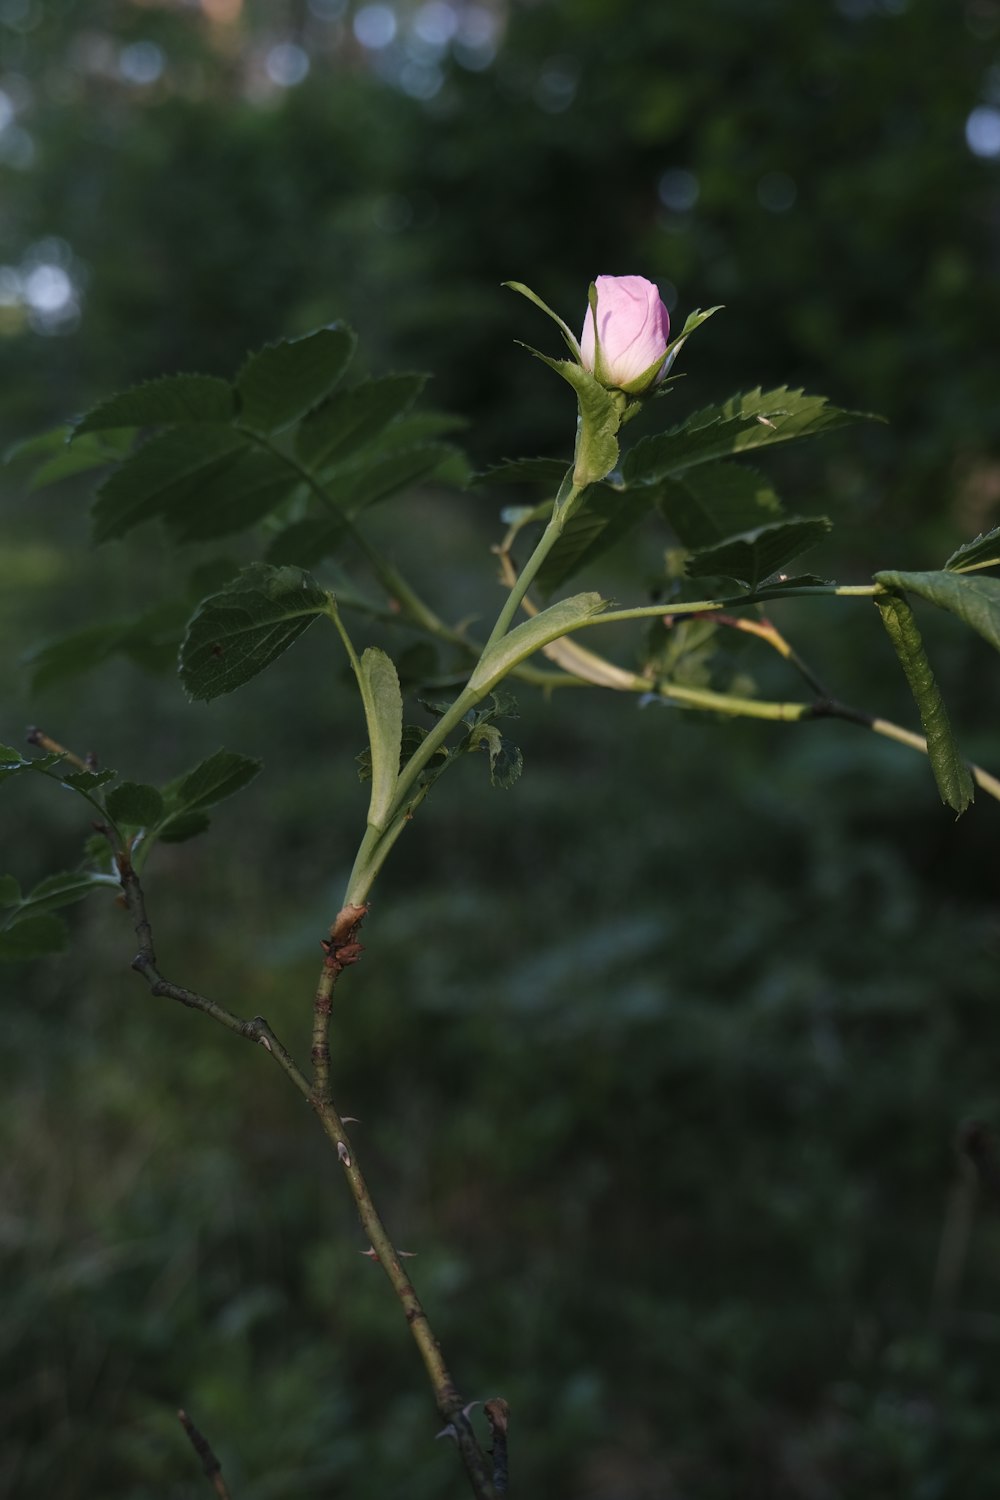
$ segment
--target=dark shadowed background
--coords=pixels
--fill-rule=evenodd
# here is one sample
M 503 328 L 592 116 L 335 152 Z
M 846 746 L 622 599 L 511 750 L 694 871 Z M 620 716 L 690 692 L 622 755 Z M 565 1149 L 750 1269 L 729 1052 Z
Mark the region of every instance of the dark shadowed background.
M 334 1079 L 397 1243 L 419 1253 L 413 1270 L 463 1390 L 510 1400 L 516 1494 L 554 1500 L 988 1500 L 1000 1479 L 1000 1224 L 963 1175 L 954 1142 L 963 1120 L 1000 1118 L 998 807 L 985 799 L 955 825 L 921 758 L 845 725 L 723 725 L 592 691 L 541 698 L 519 691 L 525 776 L 511 792 L 493 791 L 470 763 L 439 787 L 377 886 L 364 963 L 341 987 L 334 1024 Z M 10 443 L 137 379 L 184 368 L 230 374 L 249 347 L 342 317 L 359 331 L 363 367 L 431 370 L 434 403 L 460 414 L 473 463 L 570 449 L 573 398 L 515 339 L 558 352 L 543 317 L 498 284 L 523 279 L 577 325 L 594 274 L 647 274 L 677 311 L 726 304 L 686 351 L 675 414 L 759 383 L 794 382 L 891 419 L 888 428 L 851 429 L 768 463 L 795 510 L 829 513 L 838 528 L 815 567 L 863 583 L 878 566 L 925 567 L 996 521 L 1000 497 L 1000 2 L 993 0 L 332 0 L 289 3 L 0 0 L 0 436 Z M 5 970 L 0 1105 L 0 1491 L 16 1498 L 162 1500 L 208 1492 L 173 1416 L 185 1404 L 216 1444 L 236 1500 L 433 1500 L 463 1493 L 397 1306 L 364 1249 L 351 1205 L 307 1110 L 266 1058 L 147 992 L 128 969 L 131 935 L 119 909 L 95 900 L 75 911 L 68 955 Z M 51 636 L 170 597 L 177 582 L 152 530 L 93 549 L 85 483 L 28 495 L 14 468 L 1 477 L 2 740 L 19 743 L 29 722 L 139 780 L 165 781 L 220 745 L 264 757 L 267 770 L 200 841 L 161 851 L 147 877 L 165 972 L 272 1024 L 304 1053 L 319 949 L 364 823 L 360 716 L 331 641 L 309 637 L 272 673 L 210 708 L 187 704 L 174 678 L 122 660 L 37 692 L 22 658 Z M 496 612 L 497 493 L 437 490 L 387 505 L 373 527 L 450 619 Z M 895 664 L 867 603 L 806 601 L 777 616 L 842 697 L 917 727 Z M 925 633 L 967 752 L 1000 770 L 999 666 L 984 643 L 935 615 Z M 84 833 L 76 801 L 42 785 L 4 798 L 4 868 L 26 882 L 74 862 Z M 582 584 L 642 600 L 663 572 L 664 538 L 646 531 Z M 796 679 L 747 651 L 761 690 L 796 697 Z

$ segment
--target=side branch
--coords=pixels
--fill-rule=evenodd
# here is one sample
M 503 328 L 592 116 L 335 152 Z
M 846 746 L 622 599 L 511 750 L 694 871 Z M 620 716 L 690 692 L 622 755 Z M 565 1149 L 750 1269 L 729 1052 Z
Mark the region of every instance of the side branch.
M 207 1440 L 191 1420 L 185 1410 L 181 1409 L 176 1414 L 194 1450 L 201 1462 L 204 1473 L 209 1480 L 219 1500 L 231 1500 L 230 1493 L 223 1477 L 220 1463 Z
M 112 845 L 125 903 L 131 917 L 139 947 L 131 966 L 144 977 L 152 994 L 161 995 L 210 1016 L 231 1031 L 265 1047 L 315 1111 L 343 1169 L 374 1259 L 382 1265 L 402 1308 L 428 1374 L 437 1407 L 456 1442 L 476 1500 L 497 1500 L 489 1465 L 469 1421 L 463 1398 L 455 1387 L 426 1314 L 370 1195 L 340 1115 L 330 1098 L 328 1025 L 334 985 L 345 967 L 357 962 L 363 949 L 356 936 L 368 906 L 346 905 L 337 916 L 324 943 L 325 959 L 314 1006 L 313 1081 L 312 1085 L 262 1016 L 247 1020 L 207 997 L 167 980 L 158 971 L 152 931 L 142 886 L 126 850 L 116 847 L 112 830 L 106 824 L 99 827 Z M 223 1489 L 219 1500 L 228 1500 Z

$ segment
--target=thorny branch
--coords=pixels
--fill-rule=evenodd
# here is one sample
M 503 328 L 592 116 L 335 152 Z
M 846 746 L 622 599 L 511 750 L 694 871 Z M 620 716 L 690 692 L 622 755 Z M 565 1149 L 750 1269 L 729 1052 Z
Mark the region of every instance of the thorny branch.
M 180 1409 L 177 1414 L 179 1420 L 195 1452 L 200 1460 L 205 1474 L 214 1489 L 219 1500 L 231 1500 L 230 1493 L 222 1474 L 220 1463 L 206 1438 L 194 1424 L 184 1409 Z
M 120 848 L 109 825 L 95 825 L 111 844 L 127 908 L 132 920 L 139 948 L 131 966 L 144 977 L 152 994 L 166 997 L 207 1014 L 235 1033 L 264 1046 L 314 1109 L 327 1136 L 336 1151 L 375 1260 L 382 1266 L 398 1299 L 427 1371 L 439 1412 L 448 1424 L 477 1500 L 498 1500 L 489 1464 L 474 1433 L 464 1400 L 456 1388 L 428 1319 L 409 1276 L 377 1210 L 330 1092 L 328 1026 L 333 987 L 344 968 L 358 961 L 362 950 L 356 935 L 368 907 L 346 906 L 337 916 L 324 943 L 325 960 L 314 1006 L 313 1054 L 314 1080 L 312 1085 L 262 1016 L 247 1020 L 205 996 L 169 981 L 160 974 L 142 885 L 126 849 Z

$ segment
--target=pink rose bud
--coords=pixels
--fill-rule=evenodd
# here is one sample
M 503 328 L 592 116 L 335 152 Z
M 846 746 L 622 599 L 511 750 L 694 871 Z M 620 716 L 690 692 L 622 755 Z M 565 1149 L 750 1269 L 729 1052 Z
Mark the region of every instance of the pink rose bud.
M 582 366 L 607 385 L 632 394 L 641 394 L 655 385 L 665 372 L 663 363 L 669 340 L 669 315 L 654 284 L 640 276 L 598 276 L 596 280 L 598 337 L 595 342 L 593 310 L 588 307 L 580 343 Z

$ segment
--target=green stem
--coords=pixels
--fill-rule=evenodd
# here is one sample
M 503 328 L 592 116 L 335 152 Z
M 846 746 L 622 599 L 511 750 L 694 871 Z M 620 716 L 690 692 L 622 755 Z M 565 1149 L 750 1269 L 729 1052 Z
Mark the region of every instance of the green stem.
M 568 513 L 581 491 L 573 482 L 570 468 L 557 496 L 552 514 L 534 550 L 512 587 L 483 650 L 483 655 L 507 633 L 527 591 L 562 532 Z

